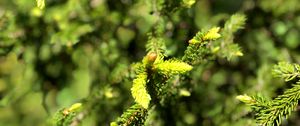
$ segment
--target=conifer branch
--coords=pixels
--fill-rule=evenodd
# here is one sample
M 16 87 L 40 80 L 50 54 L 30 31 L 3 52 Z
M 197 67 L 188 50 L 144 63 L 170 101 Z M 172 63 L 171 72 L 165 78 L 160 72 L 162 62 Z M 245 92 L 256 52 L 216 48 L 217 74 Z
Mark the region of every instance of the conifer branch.
M 154 65 L 155 69 L 157 69 L 158 72 L 162 74 L 167 75 L 182 74 L 187 72 L 191 70 L 192 68 L 193 67 L 188 64 L 177 60 L 170 60 L 162 62 Z
M 157 54 L 161 54 L 164 55 L 166 48 L 162 38 L 158 37 L 154 37 L 151 35 L 150 34 L 149 39 L 146 45 L 147 52 L 153 52 Z
M 280 125 L 281 123 L 283 118 L 287 119 L 291 114 L 292 111 L 295 111 L 298 104 L 298 102 L 300 98 L 300 82 L 297 82 L 291 89 L 287 89 L 284 93 L 285 94 L 280 95 L 273 100 L 272 99 L 271 105 L 270 107 L 264 110 L 263 110 L 257 114 L 258 117 L 256 118 L 258 123 L 264 125 L 264 126 L 275 125 L 273 124 Z
M 200 31 L 190 40 L 189 41 L 189 45 L 185 51 L 184 53 L 185 53 L 183 57 L 182 56 L 182 60 L 190 64 L 196 64 L 206 59 L 211 52 L 211 51 L 208 47 L 208 43 L 211 41 L 213 41 L 221 37 L 221 36 L 219 33 L 220 28 L 219 27 L 215 27 L 205 32 L 204 31 Z
M 243 29 L 246 22 L 246 16 L 242 14 L 235 14 L 233 15 L 232 15 L 228 21 L 226 21 L 223 32 L 224 33 L 232 34 L 236 32 L 241 29 Z
M 246 95 L 238 96 L 237 99 L 251 106 L 256 114 L 256 119 L 258 124 L 265 126 L 269 126 L 280 125 L 282 121 L 284 118 L 286 119 L 291 115 L 292 111 L 295 111 L 297 106 L 300 99 L 300 81 L 299 81 L 295 84 L 294 84 L 292 88 L 286 90 L 283 94 L 278 96 L 273 100 L 269 101 L 265 100 L 260 100 L 264 98 L 262 98 L 250 97 Z M 273 75 L 276 77 L 280 77 L 284 79 L 286 80 L 284 81 L 289 81 L 293 79 L 298 76 L 299 76 L 299 65 L 297 64 L 290 64 L 285 62 L 281 62 L 277 64 L 279 65 L 275 65 L 273 71 Z
M 165 55 L 166 47 L 164 41 L 163 37 L 162 39 L 162 34 L 163 34 L 165 29 L 164 26 L 165 28 L 165 23 L 163 19 L 159 19 L 157 22 L 157 26 L 154 29 L 153 33 L 150 33 L 148 38 L 148 40 L 146 44 L 146 48 L 147 52 L 153 52 L 158 55 Z
M 192 44 L 198 44 L 206 41 L 210 41 L 215 40 L 221 37 L 221 35 L 219 33 L 220 28 L 218 27 L 214 27 L 212 28 L 206 32 L 201 31 L 196 34 L 193 38 L 194 39 L 189 40 L 189 43 Z
M 289 81 L 294 79 L 295 78 L 300 76 L 300 65 L 296 64 L 290 64 L 285 62 L 282 62 L 278 63 L 278 65 L 275 65 L 273 70 L 272 72 L 273 76 L 278 77 L 285 79 L 285 81 Z
M 159 10 L 163 12 L 161 13 L 167 14 L 171 12 L 174 12 L 179 9 L 184 8 L 189 8 L 195 4 L 196 2 L 196 0 L 161 0 L 162 8 Z
M 143 125 L 146 119 L 147 115 L 147 109 L 146 109 L 140 105 L 139 104 L 135 104 L 132 106 L 123 113 L 115 122 L 111 122 L 110 126 L 124 126 L 139 125 Z
M 202 40 L 203 38 L 203 41 L 206 41 L 215 40 L 221 37 L 221 35 L 219 33 L 220 28 L 219 27 L 215 27 L 211 29 L 203 36 Z
M 246 16 L 242 14 L 235 14 L 231 16 L 229 20 L 225 22 L 224 28 L 221 33 L 223 36 L 220 40 L 220 42 L 214 47 L 220 47 L 220 51 L 218 51 L 218 53 L 221 57 L 225 57 L 229 60 L 230 60 L 234 57 L 241 56 L 243 56 L 243 54 L 240 48 L 237 44 L 233 43 L 234 37 L 233 37 L 235 32 L 236 32 L 240 29 L 244 28 L 244 26 L 246 22 Z
M 101 0 L 69 0 L 65 1 L 53 0 L 36 0 L 29 3 L 24 0 L 10 2 L 5 0 L 0 2 L 0 106 L 6 107 L 1 110 L 0 125 L 37 124 L 43 123 L 48 117 L 44 116 L 45 112 L 37 101 L 42 101 L 43 108 L 51 110 L 73 101 L 83 101 L 84 105 L 77 103 L 57 111 L 47 123 L 59 126 L 94 125 L 104 125 L 117 114 L 124 105 L 130 104 L 111 125 L 116 126 L 123 126 L 132 125 L 136 126 L 145 125 L 146 119 L 150 125 L 228 125 L 252 125 L 251 119 L 238 119 L 246 114 L 236 102 L 231 102 L 231 95 L 241 91 L 251 92 L 254 80 L 259 84 L 258 88 L 265 91 L 264 94 L 274 94 L 269 91 L 278 89 L 281 85 L 264 85 L 276 81 L 268 78 L 269 68 L 268 63 L 286 57 L 297 62 L 297 52 L 300 44 L 298 36 L 299 20 L 299 0 L 276 0 L 271 2 L 267 0 L 255 1 L 241 1 L 235 4 L 205 0 L 201 1 L 191 0 L 123 0 L 119 1 Z M 288 82 L 290 87 L 273 99 L 258 95 L 252 96 L 242 95 L 235 97 L 250 106 L 258 124 L 266 126 L 278 125 L 289 118 L 299 103 L 300 95 L 300 65 L 280 62 L 272 69 L 272 75 Z M 237 8 L 249 15 L 250 19 L 247 25 L 247 32 L 238 32 L 245 27 L 246 17 L 244 14 L 227 15 L 233 8 L 223 7 L 228 5 Z M 241 47 L 235 41 L 244 41 L 243 46 L 247 52 L 247 57 L 237 61 L 232 64 L 218 58 L 226 58 L 230 60 L 244 55 Z M 204 28 L 216 24 L 224 24 L 224 26 L 201 30 L 197 33 L 184 44 L 178 41 L 185 40 L 197 28 Z M 146 54 L 141 60 L 129 67 L 131 62 L 145 53 Z M 206 61 L 218 59 L 217 61 L 206 65 Z M 29 108 L 34 108 L 36 112 L 31 113 Z M 149 33 L 148 38 L 145 41 L 145 33 Z M 257 79 L 252 75 L 257 72 Z M 172 13 L 177 10 L 183 10 L 177 13 Z M 244 85 L 236 84 L 245 81 Z M 145 50 L 142 46 L 146 42 Z M 224 18 L 229 19 L 223 23 Z M 236 39 L 235 34 L 240 35 Z M 294 124 L 294 120 L 288 120 Z
M 77 115 L 81 109 L 82 108 L 82 104 L 80 103 L 76 103 L 72 105 L 72 106 L 68 108 L 64 108 L 56 112 L 54 116 L 53 115 L 52 123 L 53 125 L 60 126 L 69 126 L 73 121 L 74 123 L 74 120 Z
M 132 108 L 127 111 L 130 113 L 126 113 L 121 116 L 122 120 L 118 119 L 117 123 L 113 123 L 110 125 L 123 125 L 121 124 L 130 125 L 139 125 L 140 123 L 137 124 L 135 121 L 129 121 L 133 119 L 128 118 L 132 111 L 140 113 L 144 110 L 147 110 L 156 104 L 162 105 L 167 96 L 169 96 L 168 87 L 167 83 L 174 75 L 183 74 L 189 71 L 194 67 L 190 66 L 195 64 L 208 59 L 211 55 L 213 51 L 209 48 L 209 44 L 211 41 L 215 41 L 221 37 L 221 34 L 219 33 L 220 29 L 219 27 L 214 27 L 207 31 L 200 31 L 189 41 L 189 45 L 185 51 L 185 53 L 181 60 L 174 60 L 176 59 L 166 60 L 164 59 L 165 55 L 165 46 L 164 41 L 161 36 L 163 33 L 163 24 L 161 27 L 157 27 L 154 33 L 150 34 L 146 47 L 148 53 L 139 64 L 138 62 L 135 66 L 137 75 L 133 82 L 131 90 L 132 95 L 135 101 L 142 109 L 138 109 L 130 110 L 134 108 Z M 136 117 L 136 120 L 142 120 L 146 119 L 145 114 L 141 114 L 141 116 Z M 232 25 L 239 25 L 233 23 Z M 238 28 L 241 26 L 237 26 Z
M 135 102 L 139 104 L 146 109 L 147 109 L 151 99 L 150 95 L 148 94 L 146 88 L 147 79 L 147 75 L 146 73 L 142 73 L 138 75 L 137 75 L 136 79 L 133 80 L 133 85 L 131 89 L 131 93 L 133 97 L 135 100 Z

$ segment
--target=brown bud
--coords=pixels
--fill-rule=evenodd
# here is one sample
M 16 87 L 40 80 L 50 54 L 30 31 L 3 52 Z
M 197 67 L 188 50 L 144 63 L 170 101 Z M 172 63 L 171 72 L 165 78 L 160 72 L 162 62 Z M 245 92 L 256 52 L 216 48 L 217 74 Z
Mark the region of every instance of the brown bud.
M 64 109 L 63 112 L 64 117 L 65 116 L 69 114 L 71 112 L 67 109 Z
M 147 56 L 148 60 L 148 61 L 153 62 L 156 60 L 157 56 L 157 54 L 153 52 L 150 52 L 150 54 L 149 52 Z

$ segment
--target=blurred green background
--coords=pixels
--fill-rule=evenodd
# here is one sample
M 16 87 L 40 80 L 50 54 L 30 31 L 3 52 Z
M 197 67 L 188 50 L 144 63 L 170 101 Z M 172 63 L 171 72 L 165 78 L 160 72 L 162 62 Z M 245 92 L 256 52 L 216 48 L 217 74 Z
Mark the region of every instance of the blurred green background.
M 46 7 L 42 10 L 36 7 L 36 0 L 0 0 L 0 126 L 40 126 L 51 125 L 50 121 L 54 113 L 62 108 L 66 108 L 77 102 L 84 103 L 83 109 L 87 112 L 79 125 L 88 126 L 100 126 L 107 125 L 121 115 L 124 110 L 130 106 L 133 102 L 130 92 L 131 83 L 133 78 L 132 63 L 140 61 L 146 53 L 145 46 L 149 34 L 157 24 L 159 17 L 155 14 L 159 12 L 166 15 L 164 37 L 169 57 L 181 57 L 186 48 L 188 40 L 192 38 L 197 31 L 215 26 L 223 26 L 225 21 L 234 13 L 244 13 L 247 17 L 246 27 L 236 34 L 234 41 L 240 45 L 244 56 L 230 60 L 220 58 L 195 67 L 191 74 L 192 82 L 183 86 L 182 89 L 187 89 L 191 95 L 187 97 L 184 96 L 165 112 L 169 113 L 170 118 L 162 118 L 154 112 L 150 115 L 147 125 L 176 125 L 181 126 L 185 125 L 210 126 L 256 126 L 249 108 L 235 99 L 237 95 L 245 93 L 250 94 L 259 93 L 270 98 L 282 93 L 289 84 L 285 85 L 282 80 L 274 79 L 270 74 L 273 64 L 282 61 L 300 63 L 299 47 L 300 41 L 300 0 L 199 0 L 189 8 L 184 8 L 180 5 L 172 4 L 172 0 L 46 0 Z M 290 119 L 284 121 L 283 125 L 296 126 L 300 125 L 299 118 L 300 113 L 295 112 Z M 160 9 L 166 6 L 170 8 Z

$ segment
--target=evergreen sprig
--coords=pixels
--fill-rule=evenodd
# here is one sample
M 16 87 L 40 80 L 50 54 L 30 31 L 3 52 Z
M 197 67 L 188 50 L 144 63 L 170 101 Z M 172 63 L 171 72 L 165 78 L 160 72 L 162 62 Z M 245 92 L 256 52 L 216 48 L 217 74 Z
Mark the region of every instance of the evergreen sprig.
M 278 64 L 274 66 L 274 68 L 272 72 L 273 76 L 278 77 L 285 79 L 285 81 L 289 81 L 294 79 L 295 78 L 300 76 L 300 65 L 296 64 L 291 64 L 284 62 L 279 62 Z
M 234 39 L 233 35 L 240 29 L 244 28 L 244 26 L 246 22 L 246 16 L 242 14 L 235 14 L 231 16 L 229 20 L 225 22 L 224 28 L 221 33 L 223 36 L 220 40 L 215 46 L 216 47 L 220 47 L 220 51 L 218 53 L 221 57 L 225 57 L 229 60 L 230 60 L 234 57 L 241 56 L 243 56 L 243 54 L 240 48 L 237 44 L 233 43 Z
M 134 99 L 137 104 L 128 110 L 115 122 L 111 123 L 111 125 L 138 125 L 144 121 L 140 121 L 136 122 L 131 120 L 144 120 L 146 114 L 141 114 L 136 117 L 130 116 L 134 113 L 144 113 L 144 109 L 145 110 L 149 109 L 152 95 L 156 96 L 158 94 L 163 91 L 163 85 L 156 85 L 159 84 L 167 83 L 168 79 L 160 76 L 172 77 L 177 74 L 183 74 L 193 69 L 193 67 L 185 62 L 185 60 L 181 60 L 183 61 L 173 59 L 169 60 L 164 60 L 163 52 L 165 51 L 164 44 L 163 40 L 158 37 L 156 39 L 154 36 L 149 38 L 148 44 L 146 46 L 148 53 L 143 59 L 142 62 L 135 64 L 136 71 L 137 77 L 133 80 L 133 84 L 131 89 L 131 93 Z M 218 32 L 220 28 L 216 27 L 206 32 L 201 32 L 197 33 L 195 37 L 190 40 L 190 45 L 186 50 L 193 49 L 189 52 L 188 50 L 186 56 L 193 56 L 192 51 L 196 51 L 200 48 L 192 48 L 194 47 L 205 46 L 208 41 L 215 40 L 221 36 Z M 158 80 L 162 81 L 153 85 L 149 85 Z M 149 87 L 152 88 L 152 92 L 150 93 Z M 209 50 L 208 48 L 204 50 Z M 194 57 L 195 59 L 198 57 Z
M 266 109 L 259 112 L 256 119 L 258 123 L 263 125 L 265 126 L 276 125 L 280 125 L 282 121 L 283 118 L 287 119 L 290 116 L 292 111 L 295 111 L 298 104 L 298 102 L 300 98 L 300 82 L 297 82 L 291 89 L 287 89 L 284 93 L 285 94 L 280 95 L 273 100 L 272 99 L 271 105 L 270 107 Z
M 243 29 L 246 22 L 246 16 L 242 14 L 236 14 L 232 15 L 228 21 L 226 21 L 224 28 L 224 33 L 231 33 L 231 34 L 236 32 L 240 29 Z
M 188 64 L 184 62 L 176 60 L 170 60 L 162 62 L 154 65 L 155 69 L 157 69 L 158 72 L 165 75 L 169 75 L 182 74 L 187 72 L 191 70 L 192 68 L 193 67 Z
M 132 106 L 123 113 L 115 122 L 111 122 L 110 126 L 125 126 L 138 125 L 136 126 L 140 125 L 143 125 L 146 119 L 147 115 L 147 109 L 146 109 L 140 105 L 139 104 L 135 104 Z
M 149 52 L 144 58 L 142 62 L 143 63 L 137 64 L 137 68 L 136 73 L 138 74 L 134 80 L 133 81 L 133 85 L 131 89 L 131 93 L 136 103 L 140 105 L 146 109 L 148 109 L 149 104 L 151 100 L 151 96 L 149 94 L 147 90 L 148 76 L 148 70 L 152 70 L 153 72 L 157 72 L 166 76 L 171 76 L 177 74 L 182 74 L 191 70 L 192 66 L 184 62 L 177 60 L 171 60 L 163 61 L 163 57 L 162 56 L 158 56 L 153 52 Z
M 207 31 L 200 31 L 190 40 L 189 41 L 189 45 L 185 51 L 184 53 L 185 53 L 183 57 L 182 56 L 182 60 L 190 64 L 196 64 L 203 61 L 209 57 L 208 55 L 211 54 L 211 51 L 208 46 L 209 42 L 212 41 L 216 40 L 222 36 L 219 33 L 220 28 L 218 27 L 214 27 Z
M 161 19 L 157 21 L 157 25 L 154 29 L 153 33 L 149 33 L 148 38 L 148 40 L 146 44 L 146 49 L 148 53 L 152 52 L 158 55 L 164 55 L 165 57 L 166 48 L 164 40 L 162 36 L 164 34 L 165 28 L 165 23 L 163 19 Z
M 181 60 L 177 59 L 171 59 L 167 60 L 165 59 L 166 55 L 164 53 L 166 50 L 164 40 L 162 37 L 163 31 L 164 28 L 161 28 L 165 25 L 160 25 L 155 29 L 154 33 L 150 34 L 146 47 L 148 53 L 141 62 L 135 64 L 135 72 L 137 75 L 133 82 L 131 90 L 132 95 L 138 107 L 131 108 L 126 112 L 115 122 L 111 123 L 111 125 L 140 125 L 143 121 L 138 122 L 130 120 L 144 120 L 146 115 L 147 114 L 140 114 L 140 116 L 130 116 L 134 113 L 144 113 L 144 112 L 157 104 L 164 106 L 162 101 L 166 100 L 170 93 L 166 87 L 169 87 L 167 82 L 176 75 L 185 73 L 192 70 L 192 65 L 194 65 L 209 58 L 213 51 L 210 49 L 209 44 L 211 41 L 215 41 L 221 37 L 220 31 L 220 27 L 214 27 L 209 30 L 205 31 L 200 31 L 189 41 L 189 45 L 185 51 L 185 53 Z M 240 24 L 233 23 L 229 25 L 238 25 Z M 240 26 L 234 26 L 239 28 Z
M 52 120 L 52 124 L 58 126 L 67 126 L 71 125 L 77 115 L 81 109 L 82 108 L 82 104 L 80 103 L 76 103 L 74 104 L 70 107 L 69 108 L 65 108 L 61 109 L 55 113 Z
M 151 98 L 147 91 L 146 87 L 147 79 L 147 73 L 142 73 L 138 75 L 137 75 L 136 79 L 133 80 L 133 85 L 131 89 L 131 93 L 133 97 L 135 100 L 135 102 L 139 104 L 146 109 L 147 109 L 150 102 Z
M 259 97 L 252 97 L 245 95 L 237 96 L 237 99 L 251 106 L 254 112 L 256 113 L 255 116 L 256 119 L 258 124 L 265 126 L 269 126 L 280 125 L 282 121 L 284 118 L 286 119 L 291 115 L 292 111 L 295 111 L 297 106 L 300 99 L 300 81 L 299 81 L 295 84 L 294 84 L 292 88 L 286 90 L 283 94 L 278 96 L 274 99 L 270 101 L 266 100 L 263 99 L 265 98 Z M 281 62 L 274 66 L 273 71 L 273 75 L 276 77 L 280 77 L 284 79 L 286 80 L 284 81 L 289 81 L 293 79 L 299 75 L 299 65 L 297 64 L 290 64 L 285 62 Z
M 146 48 L 148 52 L 153 52 L 157 54 L 162 54 L 164 55 L 166 48 L 162 38 L 158 37 L 155 37 L 151 35 L 149 35 L 149 40 L 147 41 Z
M 189 40 L 189 43 L 192 44 L 197 44 L 207 41 L 215 40 L 221 37 L 221 35 L 219 33 L 220 28 L 218 27 L 214 27 L 212 28 L 206 32 L 201 31 L 196 34 L 193 38 L 194 39 Z
M 189 8 L 195 4 L 196 2 L 196 0 L 174 0 L 176 1 L 172 0 L 157 0 L 158 2 L 156 3 L 160 3 L 160 6 L 162 6 L 160 10 L 162 12 L 160 13 L 166 14 L 168 13 L 177 11 L 178 9 Z
M 136 103 L 133 107 L 128 110 L 115 122 L 111 123 L 111 125 L 139 125 L 143 124 L 146 114 L 146 110 L 150 109 L 151 95 L 156 95 L 153 90 L 157 90 L 156 89 L 152 89 L 153 93 L 149 93 L 149 87 L 153 87 L 153 85 L 149 85 L 156 81 L 161 79 L 161 74 L 163 74 L 163 76 L 167 76 L 169 77 L 176 74 L 182 74 L 187 72 L 191 70 L 192 66 L 182 61 L 176 60 L 164 60 L 164 56 L 162 55 L 160 51 L 156 50 L 156 51 L 151 49 L 157 49 L 161 48 L 156 46 L 158 45 L 152 44 L 147 47 L 150 48 L 150 49 L 148 53 L 143 59 L 140 63 L 135 64 L 135 69 L 136 67 L 135 73 L 137 73 L 137 77 L 133 80 L 133 84 L 131 89 L 131 93 Z M 157 85 L 156 84 L 155 88 L 163 88 Z M 160 83 L 164 83 L 168 81 L 164 79 L 164 82 L 158 82 Z M 143 114 L 138 114 L 138 113 L 142 113 Z

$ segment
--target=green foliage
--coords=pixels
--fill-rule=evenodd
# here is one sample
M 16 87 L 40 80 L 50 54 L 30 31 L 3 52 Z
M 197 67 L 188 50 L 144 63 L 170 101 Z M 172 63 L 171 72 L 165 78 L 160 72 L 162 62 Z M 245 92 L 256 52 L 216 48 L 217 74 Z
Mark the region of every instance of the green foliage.
M 283 119 L 286 119 L 291 115 L 292 111 L 295 111 L 298 105 L 298 103 L 300 99 L 300 82 L 295 83 L 292 88 L 288 89 L 282 94 L 278 96 L 273 100 L 269 101 L 270 100 L 262 100 L 265 98 L 254 97 L 252 98 L 246 95 L 236 97 L 239 99 L 239 100 L 251 106 L 256 114 L 255 113 L 256 119 L 258 124 L 265 126 L 281 125 Z M 285 62 L 281 62 L 277 64 L 279 65 L 275 65 L 273 69 L 273 74 L 274 76 L 283 78 L 286 81 L 290 81 L 293 79 L 298 76 L 298 72 L 299 66 L 298 64 L 290 64 Z
M 195 4 L 196 0 L 182 0 L 182 6 L 189 8 L 194 4 Z
M 164 55 L 165 53 L 166 48 L 163 41 L 165 41 L 161 38 L 159 38 L 150 36 L 148 42 L 147 40 L 147 44 L 146 46 L 147 52 L 153 52 L 159 55 L 160 54 Z
M 75 125 L 78 123 L 76 119 L 77 116 L 81 114 L 82 116 L 82 113 L 79 113 L 81 108 L 81 103 L 78 103 L 74 104 L 69 108 L 66 109 L 66 108 L 60 110 L 56 112 L 54 116 L 53 115 L 52 125 L 60 126 L 64 126 Z
M 157 54 L 155 55 L 164 56 L 166 55 L 166 48 L 165 41 L 162 35 L 163 35 L 163 34 L 165 30 L 165 23 L 163 19 L 161 19 L 157 21 L 157 25 L 154 30 L 154 31 L 148 34 L 148 40 L 145 47 L 146 47 L 147 52 L 151 52 Z
M 225 24 L 224 28 L 222 32 L 223 36 L 220 41 L 221 41 L 222 44 L 219 44 L 215 47 L 220 47 L 221 51 L 218 52 L 218 53 L 221 57 L 225 57 L 229 60 L 230 60 L 235 57 L 239 56 L 243 56 L 243 52 L 242 54 L 240 47 L 236 44 L 232 42 L 234 41 L 233 34 L 236 32 L 240 29 L 244 28 L 245 22 L 246 24 L 246 19 L 245 15 L 241 14 L 234 14 L 236 15 L 232 15 L 228 21 Z
M 158 0 L 158 6 L 162 6 L 158 8 L 162 8 L 159 10 L 163 13 L 174 12 L 179 9 L 182 8 L 189 8 L 193 5 L 195 4 L 196 0 L 179 0 L 175 1 L 171 0 Z
M 278 77 L 285 79 L 285 81 L 290 81 L 296 78 L 297 77 L 299 77 L 300 73 L 300 65 L 296 64 L 290 64 L 286 62 L 279 62 L 278 64 L 274 66 L 274 68 L 272 72 L 273 76 Z
M 131 93 L 136 103 L 141 106 L 148 111 L 151 98 L 155 100 L 151 106 L 152 107 L 156 107 L 153 105 L 163 106 L 162 101 L 173 98 L 167 98 L 170 93 L 167 88 L 169 88 L 167 83 L 174 75 L 183 74 L 191 71 L 193 67 L 183 61 L 173 59 L 169 60 L 164 60 L 164 56 L 163 56 L 162 52 L 164 52 L 164 47 L 163 40 L 158 41 L 154 41 L 152 37 L 150 37 L 148 43 L 146 47 L 149 52 L 144 58 L 141 63 L 135 65 L 137 76 L 133 81 L 133 85 L 131 89 Z M 189 41 L 190 45 L 199 45 L 202 43 L 212 41 L 218 39 L 221 35 L 218 33 L 220 28 L 215 27 L 205 32 L 198 32 L 195 37 Z M 140 125 L 144 122 L 139 122 L 131 121 L 127 117 L 132 114 L 131 110 L 127 110 L 131 112 L 127 113 L 126 112 L 116 121 L 120 123 L 112 122 L 111 125 L 123 124 L 126 125 Z M 145 115 L 143 114 L 137 117 L 133 117 L 137 120 L 142 120 L 146 119 Z M 191 52 L 186 51 L 184 56 L 192 56 Z M 185 96 L 190 96 L 186 93 L 180 93 L 180 95 Z M 160 36 L 159 33 L 156 32 L 156 35 Z M 123 121 L 118 121 L 118 120 L 122 119 Z M 197 49 L 193 50 L 197 52 Z M 128 122 L 123 120 L 129 120 Z
M 206 32 L 198 32 L 193 39 L 189 40 L 190 45 L 186 51 L 184 56 L 183 59 L 184 60 L 188 62 L 194 61 L 195 62 L 191 64 L 196 64 L 199 62 L 203 62 L 204 59 L 209 59 L 209 55 L 217 53 L 220 57 L 225 57 L 229 60 L 237 56 L 243 56 L 243 54 L 240 50 L 240 48 L 237 44 L 233 43 L 233 34 L 238 30 L 244 27 L 245 22 L 246 20 L 245 15 L 240 14 L 236 14 L 231 16 L 229 20 L 225 22 L 225 25 L 223 30 L 222 31 L 222 38 L 221 35 L 217 32 L 221 29 L 217 27 L 213 28 Z M 217 39 L 220 38 L 220 40 L 211 44 L 214 46 L 210 46 L 209 41 L 213 41 Z M 211 48 L 210 50 L 207 48 Z
M 199 32 L 195 35 L 193 39 L 189 40 L 189 43 L 192 44 L 198 44 L 206 41 L 215 40 L 221 37 L 222 36 L 218 33 L 220 29 L 219 27 L 216 27 L 211 29 L 205 33 L 201 32 Z
M 221 35 L 218 33 L 220 28 L 219 27 L 215 27 L 206 32 L 201 31 L 196 34 L 193 38 L 194 39 L 189 40 L 189 45 L 185 51 L 185 55 L 183 56 L 182 60 L 187 62 L 191 64 L 196 64 L 203 61 L 203 60 L 208 59 L 209 56 L 208 55 L 212 52 L 209 50 L 208 43 L 211 41 L 218 39 Z
M 45 6 L 45 0 L 36 0 L 37 6 L 38 8 L 43 9 Z
M 154 65 L 154 69 L 155 69 L 160 73 L 166 75 L 182 74 L 187 72 L 191 70 L 192 68 L 193 67 L 183 62 L 176 60 L 169 60 L 167 61 L 163 61 L 165 62 L 158 63 Z
M 89 25 L 83 25 L 73 24 L 69 24 L 68 28 L 67 29 L 63 29 L 59 32 L 55 33 L 51 38 L 50 43 L 58 43 L 62 45 L 70 46 L 74 45 L 79 42 L 79 37 L 92 31 L 92 27 Z
M 111 122 L 110 125 L 111 126 L 116 126 L 123 125 L 121 126 L 136 125 L 143 125 L 146 119 L 147 115 L 147 110 L 143 107 L 137 104 L 136 104 L 132 106 L 123 113 L 115 122 Z
M 242 14 L 234 14 L 236 15 L 232 15 L 229 20 L 225 23 L 224 29 L 224 33 L 231 34 L 235 33 L 236 32 L 240 29 L 244 28 L 244 26 L 246 22 L 246 16 Z M 227 36 L 226 37 L 227 41 L 230 41 L 228 40 L 230 36 L 231 35 L 229 35 Z
M 43 126 L 61 125 L 84 126 L 109 125 L 128 125 L 215 126 L 257 126 L 256 122 L 287 126 L 299 126 L 299 114 L 293 112 L 298 100 L 299 76 L 299 57 L 300 35 L 299 0 L 182 0 L 0 0 L 0 125 L 19 126 Z M 236 97 L 251 106 L 252 110 L 236 100 Z M 78 102 L 84 104 L 78 110 L 74 108 Z M 274 75 L 289 82 L 281 81 L 273 78 Z M 280 62 L 275 67 L 269 65 Z M 242 93 L 250 95 L 237 96 Z
M 151 98 L 149 94 L 148 94 L 146 89 L 147 77 L 147 73 L 139 73 L 141 74 L 137 75 L 136 79 L 133 80 L 133 84 L 131 89 L 131 93 L 133 97 L 135 100 L 135 102 L 139 104 L 146 109 L 148 108 Z
M 299 94 L 300 89 L 299 82 L 292 87 L 292 88 L 287 90 L 281 95 L 280 95 L 273 100 L 270 106 L 264 110 L 260 111 L 259 114 L 256 115 L 259 116 L 255 119 L 257 119 L 259 124 L 266 125 L 280 125 L 282 121 L 283 118 L 287 118 L 286 119 L 290 116 L 292 111 L 295 111 L 298 104 L 300 93 Z

